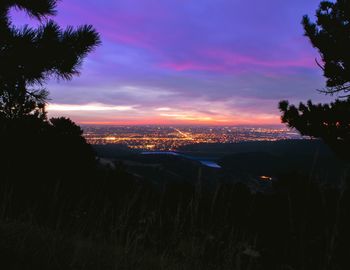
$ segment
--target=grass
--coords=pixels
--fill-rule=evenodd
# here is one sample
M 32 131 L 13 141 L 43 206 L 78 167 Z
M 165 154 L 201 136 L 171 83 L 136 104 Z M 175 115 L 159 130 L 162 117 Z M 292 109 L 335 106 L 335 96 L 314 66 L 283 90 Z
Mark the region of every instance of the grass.
M 107 241 L 100 239 L 95 234 L 92 238 L 78 234 L 66 235 L 62 232 L 50 230 L 33 224 L 16 221 L 6 222 L 2 221 L 0 225 L 0 240 L 1 264 L 4 269 L 232 269 L 233 264 L 238 269 L 251 269 L 242 266 L 253 264 L 258 255 L 248 241 L 236 243 L 237 234 L 232 233 L 229 247 L 220 250 L 222 261 L 218 264 L 204 259 L 213 246 L 218 247 L 217 239 L 211 235 L 196 236 L 179 239 L 169 244 L 167 248 L 159 249 L 145 246 L 145 232 L 137 231 L 132 232 L 128 231 L 124 239 L 115 236 Z M 246 259 L 247 255 L 251 260 Z
M 66 195 L 64 185 L 58 185 L 24 201 L 18 195 L 24 192 L 15 188 L 2 189 L 1 197 L 2 205 L 0 220 L 0 263 L 2 269 L 178 269 L 289 269 L 335 269 L 346 269 L 349 247 L 348 219 L 350 212 L 349 193 L 345 187 L 341 190 L 323 186 L 313 181 L 312 176 L 292 175 L 281 177 L 275 188 L 276 192 L 272 194 L 253 194 L 242 184 L 219 184 L 213 189 L 200 184 L 192 185 L 188 183 L 167 183 L 160 188 L 147 183 L 133 182 L 123 173 L 110 170 L 98 174 L 96 185 L 79 191 L 73 197 Z

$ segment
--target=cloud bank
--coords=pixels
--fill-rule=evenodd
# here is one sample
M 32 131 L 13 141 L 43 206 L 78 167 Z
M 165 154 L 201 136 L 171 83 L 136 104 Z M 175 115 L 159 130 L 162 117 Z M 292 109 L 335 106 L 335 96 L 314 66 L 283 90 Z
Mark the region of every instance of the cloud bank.
M 269 0 L 264 1 L 250 0 L 245 1 L 233 0 L 102 0 L 98 1 L 86 0 L 65 0 L 60 2 L 56 19 L 63 26 L 70 25 L 93 24 L 102 36 L 103 44 L 83 62 L 81 75 L 69 82 L 50 81 L 48 88 L 51 94 L 51 104 L 48 109 L 50 115 L 65 115 L 80 123 L 105 123 L 126 124 L 149 123 L 165 124 L 172 123 L 252 124 L 279 124 L 279 116 L 277 105 L 279 100 L 288 99 L 293 102 L 304 101 L 310 98 L 317 101 L 323 101 L 327 99 L 315 91 L 324 85 L 324 80 L 314 60 L 319 56 L 303 35 L 303 31 L 300 21 L 304 14 L 313 15 L 318 4 L 318 0 L 305 1 L 301 0 L 291 1 Z M 14 12 L 13 17 L 17 24 L 31 22 L 25 15 Z

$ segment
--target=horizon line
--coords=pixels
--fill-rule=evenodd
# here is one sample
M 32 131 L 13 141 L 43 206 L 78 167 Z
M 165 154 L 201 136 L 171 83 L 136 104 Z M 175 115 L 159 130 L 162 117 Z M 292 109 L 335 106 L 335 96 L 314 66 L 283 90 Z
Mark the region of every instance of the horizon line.
M 201 127 L 199 126 L 206 127 L 283 127 L 290 128 L 283 124 L 232 124 L 213 124 L 195 123 L 197 124 L 189 123 L 172 123 L 174 124 L 168 123 L 129 123 L 131 124 L 124 123 L 102 122 L 95 123 L 83 122 L 77 122 L 78 125 L 85 126 L 138 126 L 168 126 L 166 127 L 173 126 L 196 126 Z

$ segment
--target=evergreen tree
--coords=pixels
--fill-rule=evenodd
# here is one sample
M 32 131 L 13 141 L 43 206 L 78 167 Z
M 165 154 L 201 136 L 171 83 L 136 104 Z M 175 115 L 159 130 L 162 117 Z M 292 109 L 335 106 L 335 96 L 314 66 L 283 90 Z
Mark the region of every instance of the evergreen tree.
M 336 2 L 322 1 L 319 6 L 316 12 L 316 21 L 314 24 L 308 16 L 304 16 L 302 22 L 305 32 L 311 43 L 319 52 L 323 63 L 316 62 L 322 70 L 326 80 L 326 87 L 321 92 L 332 95 L 337 94 L 339 98 L 329 104 L 313 104 L 310 100 L 306 104 L 300 103 L 298 107 L 289 104 L 288 101 L 281 101 L 279 107 L 282 114 L 282 122 L 287 124 L 289 127 L 296 128 L 301 134 L 323 139 L 339 156 L 345 159 L 350 159 L 350 100 L 347 94 L 350 90 L 350 0 L 337 0 Z
M 84 25 L 77 28 L 69 27 L 63 30 L 52 20 L 48 18 L 56 14 L 56 5 L 58 0 L 1 0 L 0 7 L 0 113 L 3 118 L 11 119 L 18 118 L 34 113 L 37 117 L 45 118 L 45 104 L 47 101 L 48 92 L 42 87 L 50 77 L 55 76 L 56 78 L 68 80 L 79 73 L 79 69 L 85 56 L 95 48 L 101 41 L 98 34 L 91 25 Z M 9 12 L 11 8 L 15 8 L 26 11 L 32 17 L 42 22 L 39 28 L 34 28 L 26 26 L 19 28 L 14 26 L 11 22 L 9 16 Z
M 95 48 L 100 42 L 100 37 L 91 25 L 84 25 L 76 28 L 70 27 L 63 29 L 49 17 L 56 15 L 56 5 L 59 0 L 0 0 L 0 147 L 1 151 L 0 160 L 0 169 L 3 177 L 0 177 L 0 188 L 3 180 L 7 179 L 14 184 L 19 183 L 18 187 L 22 189 L 22 184 L 28 183 L 32 190 L 41 190 L 44 182 L 49 174 L 51 182 L 47 181 L 46 185 L 54 185 L 54 180 L 75 179 L 76 188 L 79 182 L 95 168 L 95 157 L 91 146 L 87 144 L 82 135 L 82 130 L 70 120 L 65 118 L 59 118 L 47 119 L 45 109 L 48 93 L 43 87 L 49 78 L 53 77 L 65 80 L 69 80 L 75 75 L 79 74 L 79 69 L 85 56 Z M 17 27 L 11 21 L 9 13 L 12 8 L 21 9 L 40 22 L 39 27 L 35 28 L 29 26 Z

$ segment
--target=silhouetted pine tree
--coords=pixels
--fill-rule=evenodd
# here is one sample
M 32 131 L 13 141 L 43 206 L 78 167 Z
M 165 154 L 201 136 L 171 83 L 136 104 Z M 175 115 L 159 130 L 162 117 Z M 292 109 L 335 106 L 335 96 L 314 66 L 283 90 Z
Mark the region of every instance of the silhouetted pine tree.
M 47 18 L 56 13 L 56 9 L 57 0 L 2 0 L 0 4 L 0 114 L 6 118 L 16 118 L 33 113 L 40 117 L 45 117 L 45 106 L 48 92 L 41 86 L 52 76 L 62 79 L 68 80 L 79 73 L 79 68 L 85 56 L 95 48 L 100 42 L 99 34 L 95 31 L 91 25 L 84 25 L 77 28 L 69 27 L 63 30 L 52 20 Z M 15 27 L 11 22 L 9 16 L 9 9 L 14 8 L 26 11 L 29 15 L 41 21 L 40 27 L 36 28 L 25 26 L 21 28 Z
M 45 108 L 48 92 L 42 87 L 50 77 L 68 80 L 79 73 L 79 68 L 85 56 L 95 48 L 100 42 L 100 37 L 91 25 L 84 25 L 76 28 L 70 27 L 63 29 L 48 17 L 56 15 L 56 5 L 59 0 L 0 0 L 0 147 L 1 151 L 0 160 L 0 191 L 9 186 L 14 193 L 18 192 L 19 201 L 24 205 L 31 201 L 37 203 L 36 198 L 44 198 L 49 191 L 59 187 L 72 198 L 87 186 L 88 178 L 95 167 L 95 157 L 92 149 L 82 136 L 82 130 L 70 120 L 66 118 L 55 118 L 48 120 L 46 116 Z M 25 11 L 32 17 L 40 21 L 40 25 L 37 29 L 27 26 L 17 27 L 12 24 L 8 13 L 12 7 Z
M 323 71 L 325 78 L 327 79 L 326 88 L 320 91 L 326 94 L 335 94 L 340 95 L 340 98 L 329 104 L 313 104 L 310 100 L 306 104 L 300 103 L 298 107 L 289 104 L 288 101 L 280 101 L 279 108 L 282 113 L 282 122 L 287 124 L 289 127 L 296 128 L 301 134 L 323 139 L 339 156 L 345 159 L 350 159 L 350 101 L 348 93 L 350 89 L 350 0 L 338 0 L 334 3 L 327 1 L 322 1 L 316 12 L 316 23 L 311 22 L 308 16 L 304 16 L 302 23 L 304 27 L 305 33 L 314 47 L 317 48 L 321 56 L 322 63 L 316 62 Z

